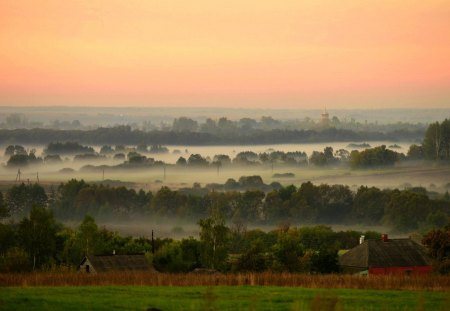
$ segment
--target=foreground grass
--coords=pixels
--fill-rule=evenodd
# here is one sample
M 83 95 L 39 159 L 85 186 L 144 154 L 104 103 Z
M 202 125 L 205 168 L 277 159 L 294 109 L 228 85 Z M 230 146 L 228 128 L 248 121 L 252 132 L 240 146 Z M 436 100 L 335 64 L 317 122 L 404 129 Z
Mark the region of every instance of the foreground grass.
M 384 290 L 440 291 L 450 291 L 450 276 L 429 275 L 425 276 L 417 275 L 408 276 L 398 275 L 383 275 L 366 277 L 355 275 L 334 274 L 322 275 L 316 275 L 292 273 L 276 273 L 272 272 L 227 274 L 206 274 L 184 273 L 175 274 L 144 272 L 117 272 L 90 274 L 71 272 L 47 272 L 25 273 L 0 273 L 0 287 L 23 287 L 52 286 L 56 287 L 63 286 L 179 286 L 275 286 L 310 288 L 327 288 L 334 289 L 343 288 L 347 289 Z
M 450 304 L 450 296 L 448 292 L 429 292 L 399 291 L 344 289 L 316 289 L 285 287 L 261 286 L 172 287 L 168 286 L 79 286 L 77 287 L 27 287 L 23 288 L 15 287 L 1 288 L 0 303 L 0 310 L 153 310 L 204 310 L 446 310 Z

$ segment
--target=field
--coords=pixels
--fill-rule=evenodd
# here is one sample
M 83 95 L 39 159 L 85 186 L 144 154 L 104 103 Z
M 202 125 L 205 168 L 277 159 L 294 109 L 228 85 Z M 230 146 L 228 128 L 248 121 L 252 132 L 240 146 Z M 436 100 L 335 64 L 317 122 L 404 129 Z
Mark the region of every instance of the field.
M 3 288 L 0 300 L 0 310 L 434 310 L 446 310 L 450 302 L 448 293 L 440 292 L 428 292 L 372 290 L 342 289 L 317 289 L 264 286 L 247 286 L 183 287 L 121 286 L 107 286 L 103 287 L 95 286 L 86 287 L 53 287 Z
M 341 275 L 313 275 L 265 273 L 253 274 L 222 274 L 212 275 L 145 273 L 117 273 L 90 275 L 72 273 L 0 274 L 0 310 L 153 310 L 206 310 L 447 310 L 450 300 L 450 277 L 435 276 L 423 277 L 384 276 L 368 277 Z

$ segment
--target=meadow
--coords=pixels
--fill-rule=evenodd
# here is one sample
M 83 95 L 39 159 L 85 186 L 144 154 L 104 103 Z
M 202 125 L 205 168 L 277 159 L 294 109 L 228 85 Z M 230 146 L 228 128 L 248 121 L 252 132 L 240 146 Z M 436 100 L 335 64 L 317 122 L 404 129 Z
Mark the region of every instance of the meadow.
M 0 310 L 153 310 L 304 310 L 447 310 L 450 300 L 450 294 L 443 292 L 427 291 L 423 292 L 390 290 L 330 289 L 317 289 L 293 287 L 258 286 L 216 286 L 212 287 L 200 286 L 189 287 L 167 286 L 158 287 L 152 286 L 82 286 L 80 287 L 17 287 L 3 288 L 0 300 Z

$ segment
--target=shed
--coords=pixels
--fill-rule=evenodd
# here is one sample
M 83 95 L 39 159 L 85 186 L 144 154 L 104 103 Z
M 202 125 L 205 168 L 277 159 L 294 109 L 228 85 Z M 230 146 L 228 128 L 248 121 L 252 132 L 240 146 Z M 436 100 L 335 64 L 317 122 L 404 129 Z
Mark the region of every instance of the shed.
M 339 258 L 339 263 L 344 273 L 356 273 L 373 275 L 382 274 L 426 274 L 432 271 L 430 256 L 429 258 L 424 247 L 410 239 L 388 239 L 387 235 L 383 235 L 382 240 L 367 240 L 350 250 Z
M 79 271 L 89 273 L 93 273 L 125 271 L 143 271 L 150 272 L 154 271 L 153 267 L 149 263 L 144 254 L 133 254 L 129 255 L 107 255 L 93 256 L 89 255 L 85 256 L 79 266 Z

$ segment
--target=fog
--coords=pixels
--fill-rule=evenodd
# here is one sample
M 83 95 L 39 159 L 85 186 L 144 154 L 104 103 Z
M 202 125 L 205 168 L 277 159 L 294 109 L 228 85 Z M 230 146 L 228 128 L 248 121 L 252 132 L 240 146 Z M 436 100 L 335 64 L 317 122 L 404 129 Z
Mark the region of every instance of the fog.
M 312 166 L 289 166 L 280 164 L 237 167 L 237 166 L 222 166 L 219 170 L 213 166 L 201 169 L 185 168 L 172 165 L 119 169 L 113 167 L 124 162 L 113 160 L 111 156 L 93 161 L 74 161 L 72 156 L 62 156 L 63 162 L 56 164 L 42 164 L 21 168 L 20 181 L 38 182 L 44 185 L 58 184 L 73 178 L 93 182 L 104 183 L 112 185 L 123 185 L 127 187 L 154 191 L 160 189 L 163 185 L 176 189 L 186 187 L 191 187 L 193 183 L 198 182 L 203 186 L 210 183 L 224 183 L 230 178 L 237 180 L 242 176 L 255 175 L 260 175 L 266 184 L 276 181 L 284 185 L 292 184 L 297 185 L 307 181 L 315 183 L 340 184 L 345 184 L 355 189 L 361 185 L 374 186 L 381 188 L 404 188 L 408 186 L 422 186 L 432 191 L 445 192 L 448 188 L 450 168 L 435 166 L 429 164 L 405 162 L 394 167 L 375 169 L 367 169 L 353 170 L 346 166 L 326 167 L 319 168 Z M 315 150 L 320 151 L 327 146 L 332 146 L 334 150 L 343 149 L 351 150 L 346 143 L 295 144 L 273 145 L 239 146 L 168 146 L 170 153 L 162 154 L 144 154 L 148 157 L 170 164 L 174 164 L 180 156 L 188 158 L 190 154 L 200 154 L 204 157 L 212 158 L 217 154 L 225 154 L 233 158 L 241 151 L 266 152 L 275 150 L 280 151 L 304 151 L 309 155 Z M 4 167 L 9 157 L 2 156 L 0 160 L 3 164 L 0 170 L 0 184 L 3 189 L 16 181 L 18 170 Z M 394 151 L 406 153 L 410 144 L 397 142 L 398 147 Z M 44 146 L 24 146 L 28 149 L 36 148 L 36 156 L 42 156 Z M 290 178 L 274 177 L 274 174 L 293 173 L 294 177 Z M 394 142 L 369 142 L 372 147 L 384 144 L 389 146 Z M 92 165 L 99 167 L 94 170 L 81 169 L 87 165 Z M 181 154 L 174 154 L 173 150 L 180 150 Z M 95 150 L 99 151 L 100 146 L 94 146 Z

